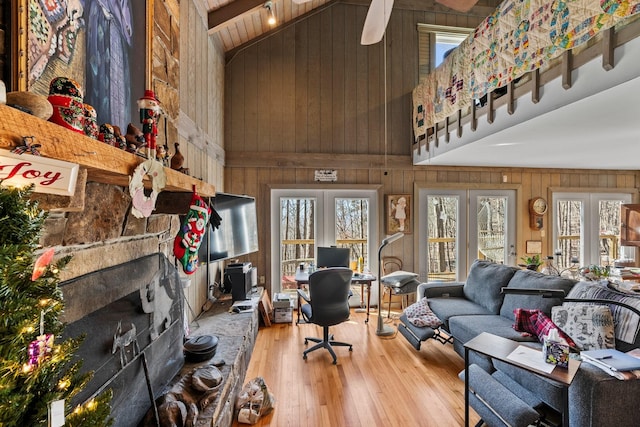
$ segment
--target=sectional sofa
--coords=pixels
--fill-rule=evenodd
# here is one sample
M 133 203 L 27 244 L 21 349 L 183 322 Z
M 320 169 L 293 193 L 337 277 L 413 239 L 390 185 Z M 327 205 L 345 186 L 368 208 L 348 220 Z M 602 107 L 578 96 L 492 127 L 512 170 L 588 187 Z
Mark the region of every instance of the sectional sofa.
M 563 304 L 562 298 L 543 298 L 539 295 L 506 294 L 501 291 L 503 287 L 525 289 L 559 289 L 568 294 L 577 282 L 573 280 L 484 261 L 476 261 L 470 269 L 466 283 L 424 283 L 418 286 L 417 294 L 418 302 L 426 296 L 430 308 L 443 324 L 439 328 L 415 327 L 403 313 L 398 329 L 416 348 L 420 349 L 420 342 L 430 338 L 446 341 L 442 338 L 445 334 L 452 337 L 454 349 L 463 358 L 465 343 L 484 331 L 538 348 L 542 347 L 536 336 L 526 336 L 512 328 L 515 320 L 514 308 L 539 309 L 550 317 L 552 307 Z M 586 363 L 582 364 L 568 391 L 570 427 L 640 426 L 640 380 L 621 381 Z M 519 368 L 470 352 L 470 376 L 487 375 L 481 381 L 488 393 L 499 393 L 498 399 L 503 408 L 498 408 L 498 412 L 503 411 L 516 423 L 528 424 L 531 420 L 522 414 L 534 413 L 544 417 L 548 414 L 561 413 L 564 401 L 563 388 L 555 383 Z M 488 425 L 505 425 L 493 408 L 486 410 L 481 403 L 473 406 Z M 622 350 L 640 346 L 640 339 L 637 335 L 632 343 L 618 342 Z

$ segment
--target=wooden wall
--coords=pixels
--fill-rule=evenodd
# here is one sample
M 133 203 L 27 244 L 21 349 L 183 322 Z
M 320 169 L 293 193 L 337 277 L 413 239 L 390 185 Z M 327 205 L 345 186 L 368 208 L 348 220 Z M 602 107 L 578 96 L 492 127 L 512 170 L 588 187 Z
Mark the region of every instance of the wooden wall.
M 638 189 L 638 174 L 634 171 L 558 170 L 526 170 L 511 168 L 471 168 L 416 166 L 411 165 L 411 91 L 417 83 L 417 23 L 475 27 L 487 14 L 474 16 L 453 13 L 434 4 L 433 11 L 393 10 L 387 32 L 387 58 L 388 128 L 386 142 L 384 136 L 384 66 L 383 45 L 361 46 L 358 42 L 367 7 L 337 2 L 324 11 L 275 31 L 269 36 L 235 53 L 227 63 L 225 71 L 225 191 L 256 196 L 258 205 L 261 252 L 245 257 L 257 266 L 260 276 L 270 277 L 269 188 L 284 184 L 314 185 L 314 169 L 337 169 L 339 184 L 361 185 L 381 183 L 384 193 L 413 193 L 414 185 L 468 188 L 519 188 L 517 252 L 523 254 L 526 240 L 542 240 L 545 251 L 550 244 L 546 237 L 529 229 L 527 202 L 534 196 L 550 197 L 550 190 L 575 191 L 605 191 Z M 415 233 L 388 248 L 389 255 L 397 255 L 405 260 L 405 269 L 412 270 L 414 266 Z
M 214 184 L 217 191 L 224 191 L 224 160 L 225 162 L 223 134 L 224 84 L 224 51 L 208 36 L 207 29 L 206 14 L 194 1 L 183 1 L 178 4 L 177 21 L 171 24 L 180 26 L 180 39 L 174 55 L 176 59 L 174 66 L 179 73 L 179 95 L 180 115 L 174 120 L 178 130 L 177 141 L 185 158 L 184 166 L 190 169 L 190 175 Z M 198 314 L 207 300 L 209 287 L 219 275 L 220 263 L 211 263 L 208 272 L 205 265 L 201 265 L 197 272 L 191 276 L 191 286 L 186 289 L 187 300 L 192 311 L 188 315 Z M 173 154 L 173 143 L 169 144 Z

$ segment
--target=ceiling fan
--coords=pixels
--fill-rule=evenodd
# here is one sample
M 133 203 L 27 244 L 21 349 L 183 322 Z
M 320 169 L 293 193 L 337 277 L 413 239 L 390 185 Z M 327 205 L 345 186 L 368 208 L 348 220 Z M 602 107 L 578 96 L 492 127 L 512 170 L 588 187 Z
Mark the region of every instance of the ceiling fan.
M 393 8 L 394 0 L 372 0 L 366 16 L 362 31 L 361 40 L 361 45 L 369 45 L 377 43 L 381 41 L 383 37 Z M 436 2 L 459 12 L 467 12 L 476 4 L 478 0 L 435 0 Z M 302 4 L 312 0 L 291 0 L 296 4 Z
M 361 45 L 368 45 L 378 43 L 382 38 L 386 29 L 395 0 L 372 0 L 364 24 L 361 39 Z M 435 0 L 436 2 L 459 12 L 467 12 L 476 4 L 478 0 Z

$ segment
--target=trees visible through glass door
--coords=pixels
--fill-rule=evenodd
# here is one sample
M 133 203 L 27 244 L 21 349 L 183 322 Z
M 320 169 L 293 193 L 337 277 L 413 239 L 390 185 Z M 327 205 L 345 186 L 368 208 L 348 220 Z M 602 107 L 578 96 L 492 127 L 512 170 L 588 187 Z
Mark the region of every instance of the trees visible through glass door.
M 317 197 L 280 197 L 279 202 L 280 281 L 280 290 L 294 292 L 297 286 L 295 280 L 296 270 L 302 263 L 306 269 L 315 259 L 317 246 L 333 246 L 349 248 L 351 261 L 357 261 L 361 256 L 365 265 L 369 267 L 370 241 L 370 197 L 339 197 L 333 192 L 326 193 L 318 192 Z

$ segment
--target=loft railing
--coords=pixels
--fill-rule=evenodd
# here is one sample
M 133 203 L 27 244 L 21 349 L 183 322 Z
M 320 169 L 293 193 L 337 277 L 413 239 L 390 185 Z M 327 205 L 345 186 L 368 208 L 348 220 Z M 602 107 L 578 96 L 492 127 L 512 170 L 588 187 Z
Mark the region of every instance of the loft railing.
M 566 91 L 572 87 L 572 72 L 587 63 L 598 57 L 602 57 L 602 67 L 607 71 L 612 70 L 616 62 L 615 49 L 640 36 L 640 0 L 636 0 L 628 8 L 626 18 L 619 21 L 617 25 L 601 26 L 606 30 L 598 31 L 596 35 L 575 48 L 565 50 L 558 56 L 547 60 L 543 65 L 528 72 L 515 73 L 482 84 L 474 81 L 476 77 L 485 73 L 477 63 L 482 56 L 467 46 L 461 45 L 456 59 L 456 50 L 451 55 L 453 63 L 444 63 L 414 89 L 413 98 L 414 141 L 412 146 L 415 160 L 429 151 L 430 145 L 437 147 L 441 142 L 448 143 L 454 134 L 458 139 L 462 137 L 463 128 L 474 132 L 477 128 L 479 119 L 484 117 L 490 125 L 497 119 L 495 113 L 498 108 L 505 107 L 508 114 L 513 115 L 517 113 L 517 99 L 527 96 L 531 96 L 531 102 L 535 104 L 541 99 L 544 85 L 560 77 L 562 81 L 562 86 Z M 482 25 L 486 25 L 486 19 L 468 39 L 483 37 Z M 492 18 L 500 19 L 500 13 L 507 14 L 500 9 L 508 2 L 504 2 L 497 10 Z M 473 59 L 468 61 L 460 58 L 465 55 Z M 454 64 L 463 68 L 456 69 Z

